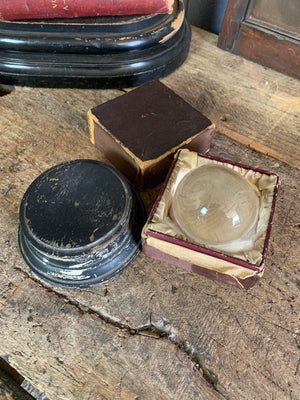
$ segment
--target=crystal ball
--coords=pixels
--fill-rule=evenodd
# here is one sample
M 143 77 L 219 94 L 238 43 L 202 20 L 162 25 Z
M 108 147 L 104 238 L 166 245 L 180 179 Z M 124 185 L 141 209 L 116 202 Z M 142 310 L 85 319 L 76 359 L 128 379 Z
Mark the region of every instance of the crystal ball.
M 212 164 L 199 167 L 186 174 L 179 183 L 174 195 L 173 204 L 173 212 L 175 220 L 185 235 L 197 243 L 215 247 L 236 241 L 249 233 L 254 227 L 257 222 L 259 210 L 259 199 L 257 193 L 248 181 L 243 176 L 236 172 L 225 166 Z

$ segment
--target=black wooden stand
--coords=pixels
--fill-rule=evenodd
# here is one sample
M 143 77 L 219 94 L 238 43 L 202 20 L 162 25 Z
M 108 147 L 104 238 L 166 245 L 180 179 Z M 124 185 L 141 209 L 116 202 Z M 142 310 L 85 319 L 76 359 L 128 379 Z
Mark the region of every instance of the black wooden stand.
M 190 42 L 190 28 L 185 20 L 183 0 L 176 0 L 172 15 L 167 14 L 115 17 L 81 18 L 63 20 L 0 22 L 0 83 L 5 84 L 44 87 L 116 88 L 137 86 L 153 79 L 158 79 L 168 74 L 178 67 L 186 58 Z

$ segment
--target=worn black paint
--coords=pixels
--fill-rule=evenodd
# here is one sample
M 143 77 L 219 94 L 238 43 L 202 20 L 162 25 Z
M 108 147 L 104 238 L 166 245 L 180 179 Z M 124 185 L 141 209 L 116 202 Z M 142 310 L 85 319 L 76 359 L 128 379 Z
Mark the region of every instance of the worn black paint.
M 45 172 L 33 182 L 24 195 L 20 208 L 19 245 L 24 258 L 31 268 L 40 278 L 57 285 L 71 287 L 84 287 L 96 285 L 109 279 L 119 273 L 130 264 L 139 252 L 141 230 L 145 219 L 145 212 L 141 201 L 118 171 L 106 164 L 91 160 L 76 160 L 56 166 Z
M 189 26 L 184 18 L 184 9 L 183 0 L 177 0 L 172 14 L 119 17 L 80 18 L 67 21 L 63 20 L 59 21 L 17 22 L 0 21 L 0 83 L 35 86 L 70 87 L 115 88 L 137 86 L 147 81 L 160 78 L 168 74 L 178 67 L 186 58 L 189 48 L 191 32 Z

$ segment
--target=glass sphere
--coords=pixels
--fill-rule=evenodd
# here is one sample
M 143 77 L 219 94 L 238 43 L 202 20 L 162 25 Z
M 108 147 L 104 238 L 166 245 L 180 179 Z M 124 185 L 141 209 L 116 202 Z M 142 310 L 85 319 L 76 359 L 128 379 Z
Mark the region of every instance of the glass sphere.
M 176 190 L 173 201 L 173 211 L 175 219 L 182 231 L 190 238 L 197 243 L 214 247 L 235 241 L 239 239 L 251 231 L 258 219 L 259 205 L 259 198 L 255 191 L 248 181 L 241 175 L 225 166 L 212 164 L 199 167 L 193 170 L 183 177 Z

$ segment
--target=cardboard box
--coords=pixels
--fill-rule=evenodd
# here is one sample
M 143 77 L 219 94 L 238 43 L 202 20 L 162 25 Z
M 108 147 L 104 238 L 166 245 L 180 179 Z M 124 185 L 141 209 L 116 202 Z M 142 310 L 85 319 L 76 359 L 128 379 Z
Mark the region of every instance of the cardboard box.
M 279 177 L 268 172 L 217 158 L 202 155 L 186 150 L 180 150 L 176 155 L 162 188 L 142 232 L 143 240 L 143 252 L 148 256 L 172 264 L 185 270 L 203 275 L 209 278 L 242 288 L 249 289 L 263 276 L 269 242 L 279 183 Z M 186 173 L 200 166 L 211 165 L 222 165 L 234 170 L 246 178 L 256 189 L 260 197 L 258 218 L 253 239 L 253 247 L 246 250 L 236 248 L 230 252 L 217 250 L 206 245 L 199 245 L 188 238 L 178 225 L 172 214 L 172 207 L 173 197 L 179 182 Z
M 174 92 L 159 81 L 153 81 L 139 87 L 117 98 L 89 110 L 88 116 L 90 139 L 103 153 L 105 157 L 139 189 L 151 188 L 163 182 L 173 160 L 174 155 L 179 148 L 185 148 L 205 154 L 209 149 L 215 129 L 214 124 L 200 112 L 194 108 Z

